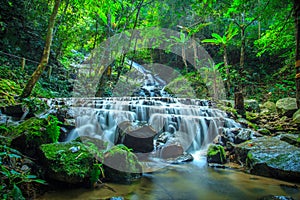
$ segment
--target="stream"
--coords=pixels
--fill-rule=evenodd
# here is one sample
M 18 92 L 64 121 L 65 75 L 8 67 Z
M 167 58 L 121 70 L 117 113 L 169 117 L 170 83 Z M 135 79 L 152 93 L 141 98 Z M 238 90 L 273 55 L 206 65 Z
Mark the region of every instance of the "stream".
M 247 174 L 236 170 L 213 168 L 207 166 L 205 157 L 204 156 L 190 163 L 177 165 L 170 165 L 152 173 L 145 173 L 141 178 L 130 184 L 126 184 L 106 183 L 99 188 L 95 189 L 64 189 L 60 191 L 49 192 L 40 198 L 40 200 L 63 200 L 68 199 L 72 200 L 95 199 L 108 199 L 112 197 L 121 197 L 132 200 L 149 199 L 177 199 L 206 199 L 219 200 L 258 199 L 268 195 L 285 196 L 289 196 L 296 200 L 300 198 L 300 193 L 299 189 L 295 188 L 295 184 L 273 179 Z
M 116 144 L 117 138 L 116 131 L 118 126 L 124 122 L 136 123 L 141 122 L 152 127 L 158 135 L 167 133 L 173 140 L 181 144 L 184 151 L 193 155 L 194 161 L 178 164 L 167 164 L 165 160 L 157 158 L 152 160 L 151 164 L 155 170 L 144 170 L 143 176 L 130 184 L 104 183 L 95 189 L 80 188 L 76 189 L 64 189 L 48 192 L 38 199 L 52 200 L 77 199 L 131 199 L 135 200 L 144 199 L 211 199 L 215 200 L 257 199 L 270 195 L 291 197 L 296 200 L 300 198 L 299 184 L 292 183 L 248 174 L 232 168 L 213 168 L 208 166 L 205 155 L 207 146 L 223 131 L 242 129 L 240 125 L 228 117 L 226 113 L 211 106 L 211 102 L 205 100 L 173 98 L 162 90 L 166 83 L 158 76 L 154 75 L 142 66 L 134 62 L 130 64 L 145 77 L 144 82 L 136 92 L 136 94 L 143 94 L 136 97 L 123 97 L 49 100 L 48 105 L 66 105 L 71 108 L 70 117 L 76 119 L 76 128 L 67 136 L 66 141 L 70 141 L 79 136 L 88 136 L 107 141 L 111 146 Z M 154 141 L 154 151 L 158 150 L 155 145 L 157 137 Z

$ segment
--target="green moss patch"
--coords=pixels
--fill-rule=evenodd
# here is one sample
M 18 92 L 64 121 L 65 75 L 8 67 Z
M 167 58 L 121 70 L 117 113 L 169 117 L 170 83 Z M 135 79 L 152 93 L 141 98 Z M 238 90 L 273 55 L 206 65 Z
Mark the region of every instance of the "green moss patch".
M 41 145 L 40 149 L 42 150 L 44 156 L 46 167 L 49 169 L 49 177 L 57 180 L 75 184 L 80 182 L 84 182 L 88 178 L 89 178 L 93 169 L 94 156 L 85 145 L 79 142 L 73 142 L 69 143 L 57 143 L 47 144 Z
M 210 163 L 217 163 L 222 164 L 226 162 L 226 156 L 225 151 L 223 146 L 219 145 L 217 145 L 211 144 L 208 149 L 207 154 L 207 161 Z

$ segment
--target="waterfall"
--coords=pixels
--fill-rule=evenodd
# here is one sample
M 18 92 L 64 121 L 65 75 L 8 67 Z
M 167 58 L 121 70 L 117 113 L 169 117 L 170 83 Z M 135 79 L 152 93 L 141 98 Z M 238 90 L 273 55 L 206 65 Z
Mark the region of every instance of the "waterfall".
M 130 60 L 125 60 L 125 63 L 131 66 L 142 75 L 143 79 L 140 86 L 134 93 L 138 97 L 121 97 L 99 98 L 84 98 L 62 99 L 55 102 L 50 102 L 51 104 L 60 105 L 67 105 L 72 108 L 73 117 L 76 119 L 76 129 L 72 131 L 67 141 L 79 136 L 87 136 L 107 141 L 110 146 L 116 144 L 117 141 L 124 141 L 119 138 L 120 127 L 117 126 L 125 122 L 129 124 L 143 124 L 149 126 L 149 130 L 154 130 L 156 134 L 154 138 L 154 150 L 156 147 L 156 141 L 161 137 L 167 137 L 181 147 L 187 152 L 194 152 L 203 149 L 217 137 L 221 131 L 230 131 L 230 128 L 240 126 L 227 117 L 226 113 L 213 107 L 210 101 L 198 99 L 180 98 L 172 98 L 164 89 L 168 83 L 149 69 Z
M 117 126 L 123 122 L 127 122 L 149 124 L 157 133 L 156 139 L 161 134 L 167 132 L 173 135 L 186 152 L 192 152 L 203 149 L 216 138 L 220 133 L 220 131 L 234 127 L 239 127 L 239 124 L 228 118 L 226 113 L 210 106 L 209 101 L 197 99 L 188 99 L 152 97 L 126 97 L 120 98 L 117 97 L 113 98 L 96 98 L 61 100 L 57 100 L 56 104 L 65 104 L 58 101 L 67 101 L 71 107 L 73 115 L 76 120 L 76 129 L 71 132 L 66 140 L 70 140 L 77 136 L 87 136 L 107 141 L 110 146 L 116 143 Z M 82 108 L 80 105 L 86 105 Z

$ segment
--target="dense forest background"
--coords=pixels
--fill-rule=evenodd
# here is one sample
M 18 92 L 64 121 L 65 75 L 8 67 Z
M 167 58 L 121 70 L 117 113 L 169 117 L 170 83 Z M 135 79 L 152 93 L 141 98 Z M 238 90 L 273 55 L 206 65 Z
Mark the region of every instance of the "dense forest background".
M 262 102 L 268 100 L 275 101 L 283 97 L 296 96 L 294 64 L 296 43 L 295 38 L 295 22 L 293 14 L 293 1 L 263 0 L 205 0 L 201 1 L 193 0 L 180 1 L 168 0 L 161 1 L 145 0 L 61 0 L 53 31 L 53 39 L 48 63 L 32 94 L 39 97 L 67 97 L 72 95 L 72 85 L 76 78 L 76 66 L 84 61 L 85 57 L 102 42 L 109 37 L 127 30 L 148 27 L 162 27 L 181 32 L 182 37 L 177 39 L 184 41 L 190 38 L 194 39 L 206 49 L 216 63 L 215 68 L 220 72 L 226 86 L 228 98 L 233 98 L 234 91 L 241 85 L 246 98 L 254 98 Z M 0 93 L 6 97 L 6 103 L 14 102 L 14 95 L 20 95 L 28 80 L 40 62 L 45 44 L 49 20 L 55 1 L 27 0 L 22 1 L 14 0 L 3 0 L 0 5 L 0 83 L 4 89 Z M 181 58 L 168 52 L 154 49 L 146 49 L 141 51 L 131 52 L 124 56 L 141 64 L 148 63 L 161 63 L 171 66 L 190 79 L 195 90 L 201 85 L 193 70 L 185 70 L 186 65 Z M 101 86 L 101 96 L 110 96 L 115 83 L 122 73 L 126 71 L 124 64 L 124 58 L 116 58 L 115 62 L 108 68 L 110 72 Z

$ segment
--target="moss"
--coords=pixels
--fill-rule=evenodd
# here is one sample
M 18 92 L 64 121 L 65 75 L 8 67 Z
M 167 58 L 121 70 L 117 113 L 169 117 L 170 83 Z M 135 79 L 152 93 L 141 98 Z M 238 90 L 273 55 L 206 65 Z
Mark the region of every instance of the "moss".
M 110 157 L 110 158 L 115 157 L 120 158 L 120 162 L 123 162 L 123 166 L 126 171 L 139 171 L 139 165 L 138 160 L 135 154 L 131 152 L 133 150 L 129 148 L 122 144 L 120 144 L 114 146 L 104 154 L 106 154 L 106 159 Z
M 246 162 L 246 166 L 251 167 L 251 165 L 253 158 L 253 154 L 250 152 L 247 153 Z
M 36 154 L 39 150 L 40 145 L 55 142 L 57 142 L 58 138 L 60 134 L 60 128 L 58 125 L 59 123 L 56 117 L 49 115 L 48 118 L 31 118 L 25 121 L 16 127 L 15 127 L 10 136 L 13 138 L 11 144 L 12 146 L 25 154 L 29 156 L 36 156 Z
M 11 80 L 5 79 L 0 79 L 0 99 L 4 99 L 4 100 L 0 102 L 0 106 L 5 106 L 9 104 L 15 104 L 16 102 L 14 97 L 20 95 L 22 91 L 20 85 L 15 82 Z
M 251 112 L 246 112 L 246 119 L 251 122 L 254 123 L 256 123 L 259 119 L 259 114 Z
M 210 145 L 207 152 L 207 156 L 208 162 L 219 163 L 225 163 L 226 161 L 226 156 L 225 151 L 223 146 L 219 145 Z
M 137 178 L 140 177 L 142 170 L 141 164 L 139 163 L 138 159 L 135 154 L 132 153 L 130 149 L 129 149 L 125 146 L 121 144 L 122 145 L 117 145 L 113 147 L 109 150 L 105 152 L 104 156 L 104 160 L 103 165 L 104 163 L 105 176 L 107 180 L 115 182 L 123 182 L 127 183 L 132 181 L 132 180 Z
M 15 136 L 20 136 L 18 135 L 25 134 L 26 136 L 26 140 L 28 141 L 37 140 L 37 139 L 42 141 L 40 141 L 42 145 L 42 143 L 57 142 L 58 138 L 60 134 L 60 127 L 58 126 L 60 123 L 56 117 L 51 115 L 50 115 L 46 118 L 31 118 L 25 121 L 16 127 L 14 131 Z
M 92 153 L 88 149 L 85 145 L 79 142 L 73 142 L 69 143 L 61 143 L 43 144 L 40 148 L 46 158 L 49 170 L 59 174 L 61 173 L 70 176 L 74 176 L 83 178 L 90 176 L 93 165 L 94 157 Z M 72 148 L 78 148 L 78 151 L 72 153 Z

